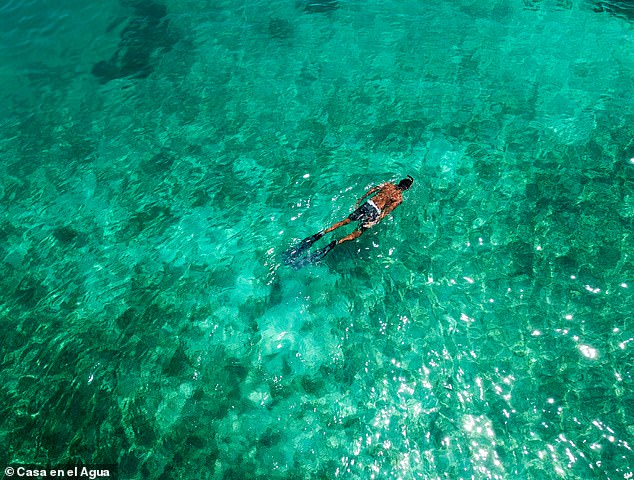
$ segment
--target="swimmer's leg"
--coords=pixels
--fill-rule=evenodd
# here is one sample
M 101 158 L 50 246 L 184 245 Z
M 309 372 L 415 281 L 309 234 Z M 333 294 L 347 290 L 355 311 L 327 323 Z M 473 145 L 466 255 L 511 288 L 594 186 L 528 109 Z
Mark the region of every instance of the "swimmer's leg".
M 337 229 L 350 223 L 352 221 L 349 217 L 337 223 L 336 223 L 330 227 L 329 227 L 323 231 L 322 235 L 328 233 L 329 233 Z
M 304 249 L 311 246 L 315 242 L 324 236 L 324 235 L 350 223 L 352 219 L 347 218 L 342 221 L 336 223 L 330 227 L 319 232 L 303 240 L 298 247 Z
M 340 244 L 344 242 L 353 240 L 359 237 L 363 234 L 366 229 L 362 228 L 358 228 L 360 229 L 355 229 L 352 233 L 340 239 L 339 239 L 337 243 Z

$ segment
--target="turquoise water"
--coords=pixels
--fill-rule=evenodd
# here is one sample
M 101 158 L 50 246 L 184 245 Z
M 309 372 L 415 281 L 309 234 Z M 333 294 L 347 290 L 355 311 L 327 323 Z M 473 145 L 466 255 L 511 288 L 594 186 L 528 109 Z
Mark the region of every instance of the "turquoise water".
M 634 475 L 634 260 L 632 255 L 634 207 L 634 8 L 589 0 L 458 1 L 269 1 L 190 0 L 157 2 L 5 1 L 0 7 L 0 317 L 4 333 L 0 348 L 0 464 L 116 463 L 122 478 L 297 479 L 578 479 L 628 479 Z M 295 242 L 346 216 L 367 187 L 408 175 L 417 180 L 393 215 L 355 241 L 339 246 L 320 263 L 296 271 L 283 265 L 279 255 Z

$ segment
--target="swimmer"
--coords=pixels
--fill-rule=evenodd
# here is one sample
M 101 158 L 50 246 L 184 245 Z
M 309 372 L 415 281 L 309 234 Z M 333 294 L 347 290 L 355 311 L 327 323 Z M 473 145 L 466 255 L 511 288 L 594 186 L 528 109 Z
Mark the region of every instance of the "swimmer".
M 387 182 L 371 188 L 356 202 L 354 211 L 345 219 L 305 239 L 296 246 L 283 253 L 283 262 L 288 265 L 292 264 L 299 267 L 309 263 L 314 263 L 320 260 L 337 245 L 358 238 L 367 230 L 377 224 L 403 202 L 402 192 L 409 189 L 413 183 L 413 178 L 409 175 L 397 184 Z M 359 222 L 357 228 L 351 233 L 337 240 L 333 240 L 329 244 L 303 259 L 300 263 L 296 264 L 299 256 L 326 234 L 355 221 Z M 372 194 L 368 200 L 363 203 L 361 202 Z

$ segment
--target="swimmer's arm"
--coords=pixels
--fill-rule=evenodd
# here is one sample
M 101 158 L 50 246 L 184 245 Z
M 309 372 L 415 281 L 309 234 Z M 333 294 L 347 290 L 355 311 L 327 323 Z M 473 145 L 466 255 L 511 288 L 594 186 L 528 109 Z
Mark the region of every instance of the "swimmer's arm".
M 381 185 L 373 187 L 366 192 L 363 196 L 359 198 L 355 205 L 356 209 L 365 198 L 373 193 L 382 189 L 384 185 L 385 184 L 381 184 Z

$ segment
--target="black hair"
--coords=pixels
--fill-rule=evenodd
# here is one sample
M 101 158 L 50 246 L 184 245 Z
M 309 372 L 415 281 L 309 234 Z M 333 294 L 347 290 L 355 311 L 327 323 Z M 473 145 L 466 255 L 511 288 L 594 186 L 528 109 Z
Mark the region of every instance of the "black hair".
M 408 190 L 411 186 L 413 183 L 414 179 L 409 175 L 406 176 L 408 177 L 404 179 L 399 182 L 398 187 L 402 190 Z

